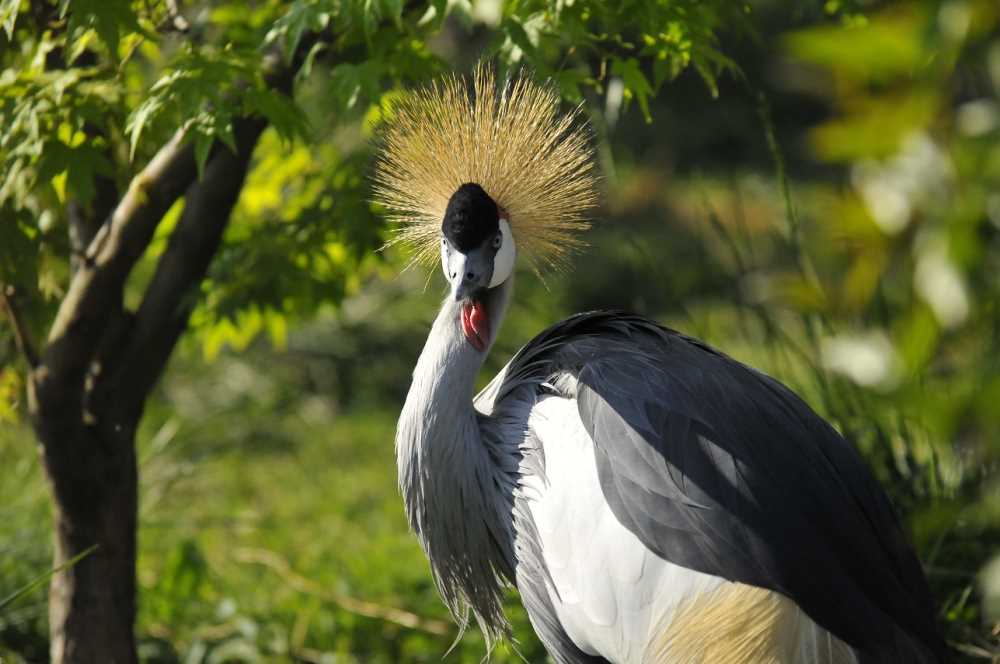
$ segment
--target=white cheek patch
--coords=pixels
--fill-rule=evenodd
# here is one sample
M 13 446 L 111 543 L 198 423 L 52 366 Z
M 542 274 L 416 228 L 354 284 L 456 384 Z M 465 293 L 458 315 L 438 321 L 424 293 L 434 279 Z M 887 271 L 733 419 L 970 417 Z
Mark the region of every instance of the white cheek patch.
M 441 266 L 447 281 L 454 287 L 459 284 L 465 271 L 466 255 L 459 251 L 451 249 L 446 241 L 442 239 L 441 246 Z
M 448 282 L 451 283 L 450 274 L 450 268 L 449 264 L 450 254 L 449 248 L 446 240 L 442 238 L 440 243 L 441 265 L 442 270 Z
M 493 271 L 491 280 L 489 286 L 491 288 L 498 286 L 509 278 L 512 273 L 516 256 L 516 251 L 515 244 L 508 221 L 500 218 L 499 223 L 500 232 L 502 236 L 502 243 L 494 258 Z

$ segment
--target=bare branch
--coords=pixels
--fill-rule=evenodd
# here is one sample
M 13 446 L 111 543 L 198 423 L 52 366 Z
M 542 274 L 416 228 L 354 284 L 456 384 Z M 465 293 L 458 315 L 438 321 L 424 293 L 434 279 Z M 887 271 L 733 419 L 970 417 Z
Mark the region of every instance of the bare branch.
M 0 303 L 12 326 L 16 344 L 32 370 L 38 366 L 38 356 L 33 343 L 15 302 L 16 293 L 13 286 L 0 284 Z

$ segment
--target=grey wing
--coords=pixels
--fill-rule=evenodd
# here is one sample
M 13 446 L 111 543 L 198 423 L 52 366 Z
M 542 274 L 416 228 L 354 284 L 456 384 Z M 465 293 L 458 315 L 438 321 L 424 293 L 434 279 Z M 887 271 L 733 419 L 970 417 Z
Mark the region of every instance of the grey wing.
M 594 313 L 574 317 L 542 334 L 539 340 L 559 356 L 553 362 L 578 377 L 577 396 L 581 419 L 593 439 L 602 489 L 615 516 L 657 555 L 677 565 L 780 592 L 794 600 L 812 619 L 856 649 L 863 661 L 919 662 L 944 661 L 947 652 L 934 624 L 932 604 L 924 576 L 888 500 L 852 446 L 796 396 L 778 382 L 692 340 L 640 318 L 616 313 Z

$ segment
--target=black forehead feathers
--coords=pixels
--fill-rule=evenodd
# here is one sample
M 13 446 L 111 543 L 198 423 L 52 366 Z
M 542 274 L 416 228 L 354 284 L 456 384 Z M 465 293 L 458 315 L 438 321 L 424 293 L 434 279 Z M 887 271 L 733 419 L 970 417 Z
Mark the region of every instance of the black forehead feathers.
M 446 209 L 442 225 L 442 232 L 455 248 L 462 252 L 466 252 L 481 245 L 485 240 L 498 232 L 498 209 L 496 204 L 480 185 L 475 183 L 466 183 L 461 185 L 451 197 Z

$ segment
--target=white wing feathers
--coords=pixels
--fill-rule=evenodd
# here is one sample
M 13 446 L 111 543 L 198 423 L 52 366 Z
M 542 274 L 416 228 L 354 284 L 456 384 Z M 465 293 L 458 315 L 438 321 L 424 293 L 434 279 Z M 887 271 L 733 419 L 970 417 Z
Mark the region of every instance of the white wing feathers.
M 529 494 L 543 495 L 545 500 L 528 500 L 541 541 L 541 549 L 555 588 L 550 588 L 550 597 L 565 631 L 581 650 L 621 664 L 644 661 L 646 644 L 655 636 L 650 632 L 664 624 L 663 617 L 673 612 L 683 601 L 714 589 L 726 582 L 721 578 L 676 566 L 655 556 L 615 518 L 605 500 L 598 482 L 593 443 L 581 422 L 577 405 L 573 400 L 548 395 L 538 401 L 529 418 L 530 433 L 544 442 L 546 479 L 530 474 L 524 478 Z

